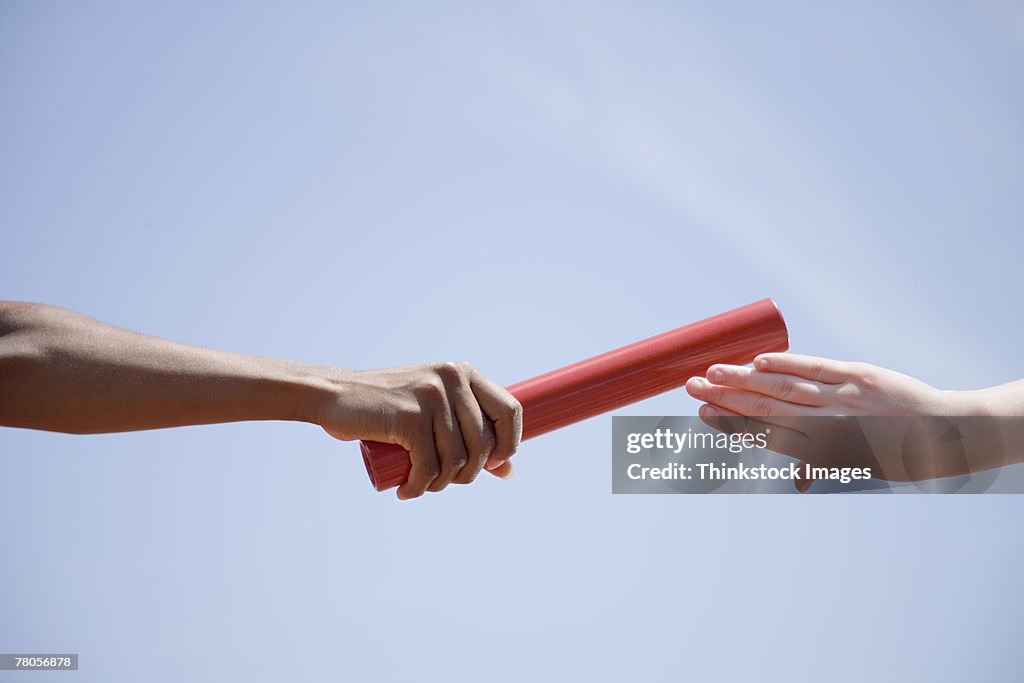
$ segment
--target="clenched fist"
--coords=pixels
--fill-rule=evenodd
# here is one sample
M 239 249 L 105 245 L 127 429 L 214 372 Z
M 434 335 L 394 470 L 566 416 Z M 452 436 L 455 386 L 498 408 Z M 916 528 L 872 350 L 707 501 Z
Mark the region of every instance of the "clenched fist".
M 467 362 L 444 362 L 366 371 L 341 371 L 331 382 L 338 389 L 325 397 L 320 410 L 320 424 L 328 434 L 343 440 L 370 440 L 397 444 L 409 451 L 412 464 L 409 480 L 398 489 L 397 496 L 403 500 L 418 497 L 427 491 L 439 492 L 452 483 L 469 484 L 484 469 L 498 477 L 507 478 L 513 473 L 510 458 L 518 447 L 522 429 L 522 410 L 518 401 L 503 388 L 485 377 Z

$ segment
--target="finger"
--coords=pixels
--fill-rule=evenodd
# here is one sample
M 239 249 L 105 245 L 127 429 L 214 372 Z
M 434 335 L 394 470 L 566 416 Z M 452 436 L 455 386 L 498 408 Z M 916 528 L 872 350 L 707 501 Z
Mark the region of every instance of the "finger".
M 702 378 L 690 378 L 686 385 L 686 389 L 689 394 L 697 399 L 742 415 L 758 417 L 769 417 L 789 425 L 793 418 L 822 414 L 822 408 L 795 404 L 757 393 L 713 384 Z
M 814 477 L 809 474 L 803 478 L 794 480 L 794 485 L 798 492 L 805 493 L 809 490 L 815 481 Z M 804 468 L 804 472 L 809 472 L 808 468 Z
M 792 480 L 798 492 L 806 492 L 815 480 L 806 476 L 808 468 L 802 466 L 804 462 L 800 455 L 806 453 L 811 447 L 811 438 L 806 434 L 799 430 L 741 415 L 705 403 L 700 408 L 698 413 L 704 423 L 713 428 L 728 433 L 742 432 L 753 433 L 763 433 L 766 437 L 766 449 L 801 460 L 800 478 Z
M 811 449 L 811 438 L 799 429 L 772 420 L 746 416 L 714 405 L 706 404 L 700 407 L 698 414 L 702 421 L 710 427 L 728 433 L 765 433 L 765 449 L 799 459 Z
M 791 403 L 812 406 L 822 406 L 826 404 L 825 385 L 793 375 L 759 371 L 743 366 L 727 365 L 714 365 L 707 371 L 707 379 L 714 384 L 748 390 Z
M 728 434 L 739 433 L 748 433 L 764 431 L 768 428 L 767 422 L 753 417 L 742 415 L 720 407 L 709 404 L 702 404 L 698 410 L 698 415 L 705 424 L 714 429 Z
M 452 404 L 462 432 L 462 436 L 468 458 L 465 464 L 453 479 L 454 484 L 468 484 L 474 481 L 486 463 L 495 445 L 496 440 L 491 422 L 485 417 L 475 396 L 466 381 L 461 381 L 452 390 Z
M 518 400 L 502 387 L 474 371 L 471 377 L 470 386 L 484 414 L 492 421 L 495 437 L 495 444 L 488 461 L 487 468 L 498 467 L 500 463 L 506 461 L 517 451 L 522 435 L 522 408 Z
M 769 371 L 775 373 L 795 375 L 806 379 L 828 384 L 839 384 L 848 380 L 852 374 L 850 364 L 846 362 L 823 358 L 789 353 L 770 353 L 757 356 L 754 361 L 754 367 L 759 371 Z
M 431 483 L 427 490 L 433 492 L 442 491 L 460 472 L 466 465 L 468 461 L 468 455 L 461 431 L 461 427 L 449 401 L 445 401 L 443 405 L 436 411 L 434 419 L 434 438 L 440 465 L 440 471 L 438 475 Z
M 504 461 L 493 468 L 487 469 L 488 472 L 493 475 L 502 479 L 510 479 L 514 473 L 513 464 L 509 461 Z
M 413 442 L 410 451 L 410 458 L 412 465 L 408 480 L 397 490 L 397 497 L 401 500 L 407 500 L 421 496 L 440 473 L 440 469 L 433 431 L 431 423 L 425 423 L 424 427 Z

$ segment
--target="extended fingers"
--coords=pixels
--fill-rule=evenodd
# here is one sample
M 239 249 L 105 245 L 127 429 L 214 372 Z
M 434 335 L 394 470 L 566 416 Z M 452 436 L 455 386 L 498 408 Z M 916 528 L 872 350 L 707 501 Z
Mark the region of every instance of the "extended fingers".
M 823 406 L 827 403 L 826 385 L 794 375 L 760 371 L 741 366 L 729 365 L 714 365 L 707 371 L 707 379 L 714 384 L 747 390 L 784 401 L 809 406 Z
M 764 419 L 741 415 L 732 411 L 708 404 L 703 404 L 697 413 L 703 422 L 714 429 L 727 433 L 764 433 L 765 437 L 764 448 L 785 455 L 802 459 L 806 456 L 811 444 L 809 437 L 800 429 Z
M 698 413 L 703 422 L 714 429 L 728 433 L 763 433 L 765 437 L 765 448 L 778 453 L 803 460 L 812 446 L 811 439 L 803 431 L 780 424 L 738 414 L 722 408 L 708 404 L 700 406 Z M 793 480 L 795 488 L 802 493 L 807 491 L 813 483 L 813 479 L 802 478 Z
M 794 375 L 805 379 L 827 384 L 840 384 L 848 380 L 853 373 L 852 364 L 843 361 L 789 353 L 768 353 L 757 356 L 754 361 L 754 366 L 757 371 Z
M 702 378 L 693 377 L 686 384 L 686 391 L 695 398 L 744 416 L 784 418 L 802 417 L 822 413 L 818 407 L 793 403 L 749 390 L 714 384 Z

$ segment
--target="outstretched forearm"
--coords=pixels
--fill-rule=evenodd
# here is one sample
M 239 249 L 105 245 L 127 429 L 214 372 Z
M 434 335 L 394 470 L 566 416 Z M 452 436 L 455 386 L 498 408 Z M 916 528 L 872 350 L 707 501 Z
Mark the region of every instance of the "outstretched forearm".
M 1024 380 L 1018 380 L 990 388 L 974 391 L 946 392 L 959 395 L 959 405 L 964 406 L 965 414 L 979 414 L 995 416 L 1024 416 Z
M 200 348 L 117 328 L 61 308 L 38 304 L 0 302 L 0 421 L 1 425 L 77 433 L 111 432 L 251 420 L 286 420 L 317 421 L 317 410 L 328 387 L 328 369 L 296 362 Z
M 254 420 L 290 420 L 317 423 L 329 434 L 341 440 L 365 439 L 398 444 L 410 452 L 411 469 L 408 481 L 398 491 L 399 498 L 415 498 L 427 491 L 440 491 L 451 483 L 470 484 L 483 469 L 503 479 L 512 474 L 511 458 L 521 438 L 522 410 L 513 396 L 465 362 L 447 362 L 360 371 L 201 348 L 127 331 L 54 306 L 0 301 L 0 425 L 76 433 L 99 433 Z

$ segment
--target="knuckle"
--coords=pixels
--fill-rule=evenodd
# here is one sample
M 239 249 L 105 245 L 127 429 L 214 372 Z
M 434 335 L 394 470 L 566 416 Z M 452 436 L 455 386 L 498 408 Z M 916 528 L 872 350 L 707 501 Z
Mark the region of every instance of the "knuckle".
M 489 456 L 494 450 L 496 446 L 496 440 L 493 432 L 487 431 L 481 435 L 478 451 L 483 457 Z
M 488 441 L 485 436 L 481 435 L 480 437 L 473 439 L 472 443 L 467 445 L 467 462 L 477 463 L 482 461 L 489 457 L 493 450 L 493 443 Z
M 495 445 L 489 455 L 499 459 L 506 459 L 515 453 L 516 448 L 516 444 L 510 441 L 504 441 Z
M 878 388 L 879 382 L 879 374 L 876 367 L 865 363 L 859 363 L 856 369 L 859 384 L 863 389 L 872 390 Z
M 448 461 L 453 471 L 457 471 L 464 467 L 468 463 L 469 459 L 468 452 L 464 449 L 457 449 L 448 456 Z
M 783 399 L 787 398 L 794 390 L 794 385 L 792 381 L 785 379 L 780 379 L 775 382 L 773 389 L 773 394 L 777 397 Z
M 433 480 L 439 476 L 441 472 L 440 464 L 435 460 L 430 461 L 421 463 L 420 470 L 422 474 L 425 478 Z
M 856 402 L 862 397 L 863 391 L 859 383 L 853 382 L 845 382 L 836 389 L 836 395 L 847 404 L 851 404 Z
M 503 427 L 509 431 L 512 441 L 518 441 L 521 437 L 523 421 L 523 411 L 521 403 L 509 393 L 507 400 L 502 407 L 500 419 L 498 421 Z M 513 451 L 516 445 L 512 443 Z
M 464 372 L 461 361 L 446 361 L 436 365 L 434 370 L 438 377 L 447 382 L 456 383 L 460 382 L 463 378 Z
M 444 384 L 439 376 L 435 375 L 424 380 L 418 388 L 420 395 L 429 400 L 436 400 L 442 398 L 446 395 Z
M 472 483 L 481 470 L 483 465 L 483 461 L 477 460 L 463 468 L 455 479 L 455 483 L 462 484 Z
M 426 490 L 430 492 L 435 493 L 442 491 L 452 482 L 441 475 L 431 481 Z
M 752 405 L 754 415 L 761 417 L 769 417 L 773 416 L 773 409 L 774 407 L 772 401 L 766 397 L 761 396 L 755 399 Z
M 816 381 L 820 379 L 824 372 L 824 365 L 823 361 L 819 360 L 815 360 L 811 362 L 809 372 L 810 378 Z

